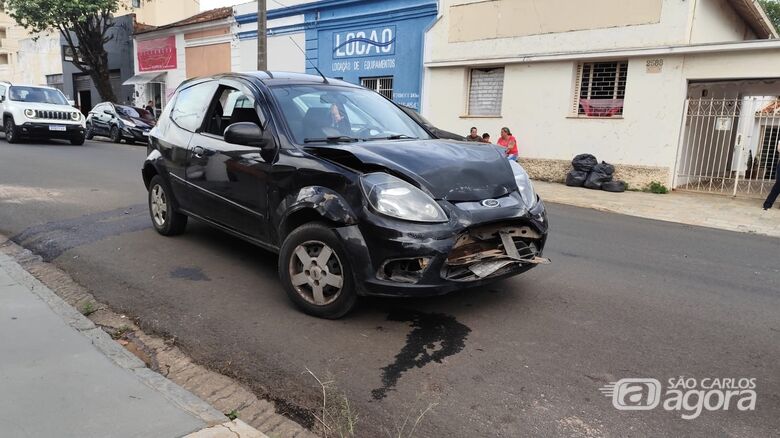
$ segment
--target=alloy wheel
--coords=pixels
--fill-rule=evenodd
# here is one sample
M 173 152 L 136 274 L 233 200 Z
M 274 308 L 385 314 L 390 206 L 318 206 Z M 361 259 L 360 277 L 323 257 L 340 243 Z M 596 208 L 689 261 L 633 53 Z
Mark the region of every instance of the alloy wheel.
M 335 301 L 341 293 L 344 282 L 342 264 L 338 257 L 331 247 L 320 241 L 307 241 L 297 246 L 289 259 L 289 268 L 290 280 L 297 293 L 309 303 L 319 306 L 325 306 Z
M 6 121 L 5 126 L 5 130 L 6 140 L 11 141 L 14 139 L 15 132 L 14 131 L 14 125 L 13 123 L 10 119 Z
M 168 211 L 168 207 L 166 195 L 162 187 L 158 184 L 152 188 L 151 197 L 151 206 L 152 214 L 155 224 L 159 227 L 163 227 L 166 223 Z

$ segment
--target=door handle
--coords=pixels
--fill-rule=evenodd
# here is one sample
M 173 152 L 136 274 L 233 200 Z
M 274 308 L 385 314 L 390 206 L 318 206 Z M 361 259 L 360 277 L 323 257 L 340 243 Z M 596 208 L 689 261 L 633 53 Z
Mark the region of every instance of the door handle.
M 200 146 L 197 146 L 193 148 L 193 154 L 195 158 L 202 158 L 205 156 L 209 156 L 214 155 L 215 152 L 213 150 L 205 148 Z

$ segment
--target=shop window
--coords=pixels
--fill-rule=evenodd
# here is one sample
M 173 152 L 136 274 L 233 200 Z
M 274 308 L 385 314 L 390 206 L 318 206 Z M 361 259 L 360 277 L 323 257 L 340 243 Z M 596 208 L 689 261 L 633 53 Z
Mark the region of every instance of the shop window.
M 504 81 L 504 67 L 500 68 L 480 69 L 472 69 L 470 73 L 468 103 L 468 115 L 473 116 L 500 116 L 502 108 L 503 89 Z
M 622 116 L 627 79 L 628 61 L 617 61 L 613 62 L 595 62 L 579 63 L 577 68 L 573 106 L 573 113 L 579 116 L 590 117 L 607 117 Z
M 393 99 L 393 79 L 392 75 L 387 77 L 368 77 L 360 79 L 362 86 L 368 89 L 375 91 L 391 100 Z
M 200 127 L 203 121 L 204 117 L 215 91 L 216 83 L 212 82 L 205 82 L 184 89 L 179 92 L 171 112 L 171 120 L 177 125 L 183 129 L 194 132 Z

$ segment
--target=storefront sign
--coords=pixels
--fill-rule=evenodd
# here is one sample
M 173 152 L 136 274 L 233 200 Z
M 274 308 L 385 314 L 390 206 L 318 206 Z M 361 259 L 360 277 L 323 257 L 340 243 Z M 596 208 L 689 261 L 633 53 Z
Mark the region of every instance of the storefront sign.
M 382 27 L 336 32 L 333 33 L 333 59 L 339 58 L 395 55 L 396 30 L 395 26 L 386 26 Z
M 139 69 L 140 72 L 174 69 L 177 69 L 177 58 L 175 36 L 141 41 L 137 41 L 137 54 Z

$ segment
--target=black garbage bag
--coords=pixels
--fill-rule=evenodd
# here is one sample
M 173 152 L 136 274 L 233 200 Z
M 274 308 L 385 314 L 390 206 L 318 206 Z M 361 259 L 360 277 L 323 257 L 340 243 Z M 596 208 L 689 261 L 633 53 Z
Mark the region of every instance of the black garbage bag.
M 584 184 L 584 187 L 595 190 L 599 190 L 604 183 L 612 181 L 612 179 L 614 172 L 614 168 L 615 167 L 605 162 L 594 165 Z
M 612 181 L 603 183 L 601 187 L 602 190 L 610 192 L 619 193 L 626 191 L 627 186 L 625 182 L 621 180 L 616 181 Z
M 568 172 L 565 183 L 567 186 L 574 187 L 582 187 L 584 184 L 588 176 L 588 172 L 574 169 Z
M 578 154 L 572 161 L 572 165 L 574 169 L 580 171 L 589 172 L 599 163 L 596 157 L 590 154 Z

